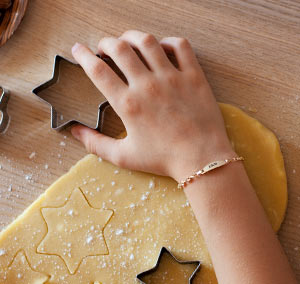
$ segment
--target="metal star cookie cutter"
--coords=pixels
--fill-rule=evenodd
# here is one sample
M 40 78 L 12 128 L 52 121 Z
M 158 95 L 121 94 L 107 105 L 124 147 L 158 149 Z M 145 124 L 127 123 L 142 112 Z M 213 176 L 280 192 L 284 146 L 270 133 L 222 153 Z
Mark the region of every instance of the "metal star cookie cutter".
M 55 130 L 62 130 L 76 123 L 86 126 L 91 127 L 78 120 L 72 119 L 62 123 L 59 123 L 59 115 L 54 106 L 50 103 L 43 97 L 40 96 L 39 93 L 53 85 L 57 83 L 59 79 L 59 67 L 61 62 L 64 61 L 76 66 L 80 65 L 72 62 L 59 55 L 55 55 L 54 64 L 52 78 L 48 81 L 40 85 L 32 90 L 32 91 L 39 99 L 48 104 L 51 108 L 51 128 Z M 104 111 L 109 105 L 108 101 L 105 101 L 99 104 L 98 110 L 98 114 L 96 126 L 94 129 L 100 132 L 102 131 L 104 116 Z
M 9 91 L 5 89 L 0 86 L 0 111 L 2 114 L 0 121 L 0 134 L 4 133 L 7 129 L 10 121 L 10 116 L 8 115 L 7 108 L 8 103 L 10 96 Z
M 201 262 L 199 261 L 179 261 L 166 247 L 162 247 L 157 261 L 155 266 L 151 269 L 141 273 L 137 275 L 137 279 L 138 279 L 140 283 L 147 284 L 141 279 L 147 275 L 149 275 L 153 273 L 158 270 L 161 260 L 164 254 L 169 254 L 176 262 L 180 264 L 187 265 L 193 264 L 197 266 L 196 267 L 194 271 L 188 280 L 190 281 L 187 283 L 191 284 L 196 274 L 200 269 L 201 265 Z

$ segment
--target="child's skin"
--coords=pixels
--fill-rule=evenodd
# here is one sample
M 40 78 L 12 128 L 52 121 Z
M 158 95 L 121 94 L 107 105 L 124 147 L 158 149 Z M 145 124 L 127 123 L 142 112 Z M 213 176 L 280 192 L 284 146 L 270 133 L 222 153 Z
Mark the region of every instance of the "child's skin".
M 212 161 L 236 157 L 227 137 L 222 117 L 214 96 L 188 41 L 182 38 L 168 37 L 158 42 L 154 36 L 137 31 L 127 31 L 119 38 L 102 38 L 98 46 L 99 53 L 110 56 L 126 76 L 128 84 L 124 83 L 110 68 L 106 63 L 94 55 L 92 51 L 83 45 L 75 44 L 72 50 L 73 56 L 84 69 L 93 82 L 106 97 L 125 125 L 128 137 L 119 141 L 82 126 L 74 126 L 71 133 L 84 144 L 88 150 L 121 167 L 170 176 L 179 182 Z M 262 284 L 297 284 L 296 280 L 278 240 L 269 223 L 245 172 L 242 162 L 235 162 L 202 176 L 186 187 L 185 192 L 200 226 L 211 256 L 219 284 L 249 283 Z M 175 68 L 167 58 L 165 51 L 173 51 L 179 64 L 179 69 Z M 138 57 L 132 47 L 139 50 L 149 66 L 150 71 Z

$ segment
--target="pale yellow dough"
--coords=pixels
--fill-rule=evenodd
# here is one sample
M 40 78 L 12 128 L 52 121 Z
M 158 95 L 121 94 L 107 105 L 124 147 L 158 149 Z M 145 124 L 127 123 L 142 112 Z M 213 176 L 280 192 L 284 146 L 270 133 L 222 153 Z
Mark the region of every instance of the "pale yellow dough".
M 177 189 L 177 184 L 172 179 L 118 168 L 92 155 L 87 155 L 53 185 L 0 235 L 0 284 L 26 283 L 19 280 L 20 274 L 29 284 L 46 283 L 99 283 L 106 284 L 137 283 L 136 275 L 154 266 L 162 246 L 168 247 L 177 258 L 185 261 L 198 260 L 202 261 L 202 266 L 193 283 L 217 283 L 209 255 L 196 220 L 183 192 Z M 278 230 L 283 219 L 287 203 L 287 186 L 283 160 L 278 142 L 273 133 L 240 110 L 229 105 L 220 104 L 228 133 L 233 146 L 238 154 L 245 157 L 245 166 L 251 181 L 274 229 Z

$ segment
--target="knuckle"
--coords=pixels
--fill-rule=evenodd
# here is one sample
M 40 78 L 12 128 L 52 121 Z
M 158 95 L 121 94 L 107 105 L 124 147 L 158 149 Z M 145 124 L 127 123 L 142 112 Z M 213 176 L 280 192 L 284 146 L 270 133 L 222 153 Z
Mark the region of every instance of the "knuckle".
M 97 150 L 96 145 L 93 141 L 94 140 L 90 138 L 85 141 L 85 146 L 88 152 L 93 154 L 97 154 Z
M 104 69 L 101 61 L 97 61 L 96 63 L 92 64 L 89 68 L 89 72 L 90 76 L 95 78 L 96 77 L 102 76 L 105 71 L 105 69 Z
M 114 52 L 117 56 L 118 55 L 122 54 L 128 50 L 128 44 L 124 41 L 121 40 L 117 41 L 114 47 Z
M 140 111 L 140 107 L 136 99 L 133 98 L 129 96 L 126 96 L 124 99 L 122 109 L 123 107 L 124 112 L 128 115 L 135 115 Z
M 141 42 L 142 46 L 146 48 L 147 48 L 151 47 L 157 43 L 155 42 L 157 42 L 155 37 L 151 34 L 146 34 L 142 37 Z
M 155 97 L 159 95 L 160 93 L 159 83 L 155 80 L 151 79 L 146 81 L 144 86 L 145 94 L 150 97 Z
M 166 73 L 165 77 L 167 84 L 175 88 L 178 88 L 179 86 L 179 79 L 176 73 L 175 72 L 171 72 L 167 74 Z
M 188 79 L 192 85 L 197 86 L 201 85 L 203 83 L 203 79 L 200 72 L 197 70 L 190 70 L 187 74 Z

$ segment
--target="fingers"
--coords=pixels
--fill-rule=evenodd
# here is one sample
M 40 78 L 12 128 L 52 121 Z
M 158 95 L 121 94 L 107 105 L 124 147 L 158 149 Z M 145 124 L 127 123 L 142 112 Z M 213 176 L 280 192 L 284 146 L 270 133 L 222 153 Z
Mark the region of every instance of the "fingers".
M 107 38 L 100 39 L 98 46 L 98 50 L 100 54 L 105 54 L 112 58 L 121 71 L 123 72 L 129 83 L 138 76 L 144 73 L 147 73 L 148 71 L 146 67 L 139 58 L 130 45 L 126 42 L 122 40 L 114 38 Z
M 149 66 L 151 70 L 155 71 L 161 69 L 170 68 L 174 68 L 159 43 L 153 35 L 134 30 L 131 30 L 124 32 L 120 39 L 125 41 L 129 43 L 133 47 L 139 50 L 143 56 Z
M 167 51 L 173 51 L 175 55 L 179 65 L 179 68 L 182 72 L 186 69 L 195 68 L 200 69 L 200 66 L 190 44 L 187 40 L 183 38 L 171 37 L 165 37 L 167 38 L 163 38 L 160 42 L 161 46 Z
M 118 156 L 118 152 L 120 152 L 120 148 L 119 145 L 121 140 L 115 139 L 102 134 L 97 131 L 81 125 L 75 125 L 71 130 L 72 135 L 78 140 L 82 142 L 89 153 L 95 154 L 102 158 L 115 164 L 117 164 L 119 159 Z
M 121 93 L 128 87 L 104 61 L 100 59 L 88 48 L 83 45 L 79 44 L 75 44 L 72 50 L 73 55 L 75 59 L 82 67 L 91 80 L 109 101 L 113 107 L 116 105 Z

